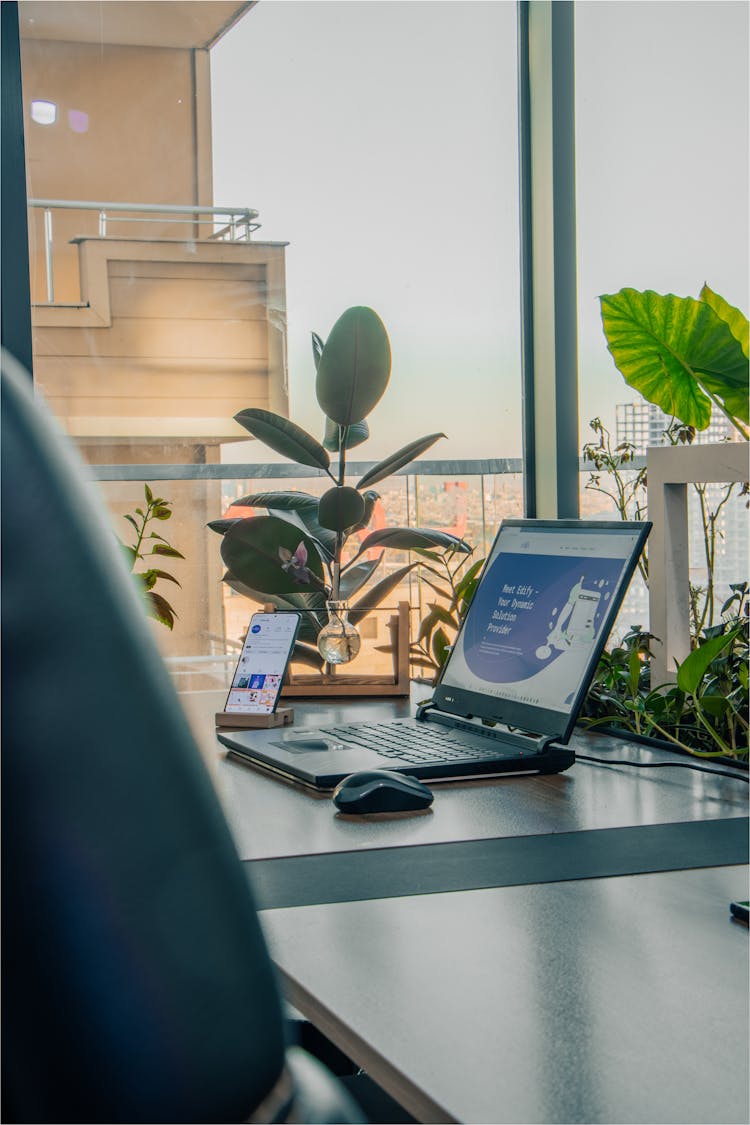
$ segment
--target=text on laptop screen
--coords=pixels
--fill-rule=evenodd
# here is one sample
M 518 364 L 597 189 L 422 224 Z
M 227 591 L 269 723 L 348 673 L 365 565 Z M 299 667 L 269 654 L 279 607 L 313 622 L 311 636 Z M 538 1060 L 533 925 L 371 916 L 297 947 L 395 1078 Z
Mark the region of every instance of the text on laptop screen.
M 596 525 L 568 529 L 541 524 L 535 527 L 503 524 L 440 682 L 443 688 L 453 688 L 565 714 L 573 707 L 582 684 L 606 637 L 599 636 L 606 621 L 611 625 L 613 607 L 619 605 L 640 532 L 625 527 L 615 529 L 611 524 L 597 531 Z

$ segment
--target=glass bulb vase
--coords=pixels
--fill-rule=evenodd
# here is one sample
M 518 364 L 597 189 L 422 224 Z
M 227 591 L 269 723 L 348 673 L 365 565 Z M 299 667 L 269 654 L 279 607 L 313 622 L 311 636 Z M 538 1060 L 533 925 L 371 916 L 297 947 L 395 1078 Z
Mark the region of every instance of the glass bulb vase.
M 328 665 L 338 665 L 347 663 L 356 657 L 361 648 L 361 639 L 358 629 L 348 621 L 349 607 L 347 601 L 332 600 L 326 602 L 328 621 L 319 634 L 317 644 L 318 650 Z

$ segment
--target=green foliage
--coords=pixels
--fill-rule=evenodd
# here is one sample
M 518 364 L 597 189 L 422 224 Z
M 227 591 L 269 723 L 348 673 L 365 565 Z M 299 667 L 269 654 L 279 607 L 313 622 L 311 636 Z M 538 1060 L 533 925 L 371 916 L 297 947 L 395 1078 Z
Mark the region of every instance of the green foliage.
M 603 653 L 585 703 L 581 723 L 588 727 L 612 727 L 639 735 L 659 739 L 699 757 L 728 757 L 746 760 L 748 756 L 748 621 L 747 583 L 733 585 L 733 593 L 725 605 L 725 615 L 722 623 L 704 631 L 690 655 L 677 667 L 677 683 L 650 687 L 651 634 L 632 628 L 620 644 Z
M 701 431 L 709 425 L 713 405 L 720 409 L 747 440 L 748 416 L 748 322 L 741 312 L 704 285 L 699 299 L 625 288 L 615 294 L 600 296 L 602 321 L 610 352 L 625 381 L 650 402 L 657 404 L 667 414 Z
M 748 593 L 746 582 L 734 584 L 716 622 L 714 568 L 720 536 L 719 516 L 737 487 L 728 484 L 711 504 L 706 484 L 695 484 L 708 580 L 705 588 L 690 587 L 692 651 L 677 669 L 676 684 L 652 685 L 650 681 L 651 636 L 637 628 L 602 656 L 584 708 L 582 723 L 591 726 L 611 726 L 669 742 L 695 755 L 748 758 Z M 627 289 L 600 298 L 603 325 L 610 352 L 627 383 L 673 418 L 664 432 L 671 445 L 688 444 L 709 424 L 713 407 L 725 414 L 743 437 L 747 439 L 748 403 L 748 320 L 743 314 L 704 284 L 699 300 Z M 598 418 L 589 423 L 597 439 L 584 445 L 584 459 L 593 465 L 586 487 L 607 496 L 623 520 L 641 520 L 647 516 L 646 469 L 632 469 L 634 449 L 628 442 L 613 447 L 610 435 Z M 646 555 L 640 563 L 643 578 L 649 580 Z
M 168 581 L 180 586 L 178 579 L 159 567 L 148 566 L 143 570 L 135 572 L 136 565 L 148 557 L 183 559 L 183 555 L 162 536 L 148 528 L 153 520 L 166 521 L 172 517 L 171 502 L 155 495 L 146 483 L 144 489 L 146 509 L 136 508 L 134 514 L 127 514 L 123 517 L 133 528 L 136 536 L 134 544 L 121 543 L 128 565 L 144 595 L 148 615 L 172 630 L 175 622 L 176 613 L 166 598 L 154 589 L 158 581 Z
M 434 592 L 440 600 L 429 603 L 426 614 L 421 620 L 417 638 L 410 644 L 410 659 L 413 666 L 425 670 L 435 682 L 446 660 L 458 629 L 470 605 L 479 581 L 479 573 L 484 563 L 484 558 L 472 561 L 473 549 L 465 555 L 449 551 L 441 555 L 424 550 L 419 552 L 424 561 L 420 562 L 420 574 L 422 579 Z
M 413 528 L 385 528 L 370 533 L 346 559 L 346 542 L 368 526 L 379 494 L 369 488 L 424 453 L 443 434 L 431 434 L 412 442 L 383 460 L 353 485 L 346 484 L 346 452 L 369 438 L 367 416 L 384 394 L 390 378 L 391 354 L 387 332 L 376 312 L 364 306 L 347 309 L 333 327 L 327 341 L 312 333 L 312 349 L 316 375 L 316 397 L 325 417 L 322 443 L 291 421 L 266 410 L 250 408 L 237 413 L 236 420 L 255 437 L 294 462 L 322 470 L 334 485 L 319 498 L 305 493 L 283 492 L 256 493 L 236 501 L 240 505 L 265 509 L 268 515 L 211 521 L 208 526 L 223 536 L 221 554 L 227 570 L 223 580 L 233 589 L 257 601 L 303 610 L 302 640 L 314 641 L 325 620 L 325 600 L 350 599 L 359 594 L 375 575 L 384 548 L 404 550 L 430 549 L 437 557 L 470 552 L 468 544 L 444 532 Z M 352 606 L 350 620 L 355 623 L 383 601 L 417 563 L 410 563 L 372 585 Z M 361 558 L 376 548 L 380 552 L 375 560 Z M 329 452 L 338 454 L 338 464 L 332 467 Z

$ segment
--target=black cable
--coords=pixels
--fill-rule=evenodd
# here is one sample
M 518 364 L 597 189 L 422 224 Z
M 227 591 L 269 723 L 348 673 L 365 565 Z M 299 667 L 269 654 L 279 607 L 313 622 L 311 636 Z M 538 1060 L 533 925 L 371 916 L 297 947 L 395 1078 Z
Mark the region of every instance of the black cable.
M 679 767 L 691 769 L 702 772 L 736 779 L 748 784 L 749 778 L 741 774 L 700 765 L 690 762 L 648 762 L 617 759 L 604 759 L 576 753 L 576 761 L 582 760 L 598 764 L 641 767 Z

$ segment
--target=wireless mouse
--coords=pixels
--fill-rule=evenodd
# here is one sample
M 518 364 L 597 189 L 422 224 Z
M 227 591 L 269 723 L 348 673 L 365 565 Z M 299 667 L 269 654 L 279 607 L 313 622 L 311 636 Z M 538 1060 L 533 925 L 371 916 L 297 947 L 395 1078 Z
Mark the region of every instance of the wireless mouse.
M 340 812 L 351 814 L 370 814 L 420 810 L 426 808 L 433 802 L 434 796 L 431 790 L 419 780 L 406 774 L 381 770 L 369 770 L 355 773 L 343 779 L 334 790 L 332 800 Z

